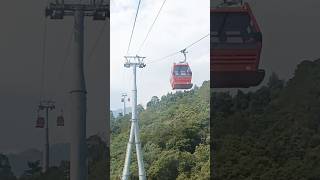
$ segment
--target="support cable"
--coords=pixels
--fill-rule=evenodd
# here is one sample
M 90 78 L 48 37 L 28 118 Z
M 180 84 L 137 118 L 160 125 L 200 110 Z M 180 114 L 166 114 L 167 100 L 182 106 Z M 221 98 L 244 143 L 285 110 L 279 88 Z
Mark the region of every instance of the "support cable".
M 58 70 L 57 81 L 61 83 L 63 80 L 64 71 L 67 63 L 69 59 L 71 54 L 71 50 L 73 37 L 73 31 L 71 31 L 68 39 L 66 49 L 61 66 L 59 72 Z M 59 97 L 59 94 L 60 93 L 61 93 L 63 85 L 58 85 L 56 88 L 54 98 L 55 96 L 55 99 Z M 65 102 L 66 100 L 65 99 L 61 105 L 61 106 L 65 106 L 66 102 Z M 60 96 L 61 98 L 63 95 Z
M 48 22 L 46 18 L 44 24 L 43 28 L 43 32 L 42 47 L 42 54 L 41 71 L 41 81 L 40 79 L 41 86 L 41 90 L 40 101 L 45 98 L 46 95 L 45 90 L 45 73 L 46 57 L 46 51 L 47 35 L 47 26 Z
M 180 49 L 179 51 L 172 53 L 163 57 L 150 62 L 149 63 L 149 64 L 154 63 L 165 60 L 166 59 L 175 55 L 182 52 L 181 51 Z M 210 35 L 211 34 L 208 34 L 202 37 L 196 41 L 192 43 L 181 50 L 192 48 L 191 47 L 193 46 Z
M 100 30 L 99 33 L 99 34 L 96 40 L 95 41 L 93 46 L 90 52 L 89 51 L 88 60 L 89 60 L 91 59 L 95 51 L 95 50 L 97 47 L 100 41 L 101 38 L 102 40 L 102 36 L 104 31 L 106 27 L 107 21 L 104 21 L 103 25 Z
M 147 34 L 144 40 L 141 44 L 140 46 L 137 54 L 139 54 L 139 53 L 144 45 L 147 39 L 148 38 L 151 31 L 154 25 L 158 18 L 163 7 L 167 0 L 164 0 L 155 18 L 152 24 L 149 29 Z
M 126 55 L 127 53 L 127 56 L 129 52 L 132 39 L 135 27 L 138 14 L 141 2 L 141 0 L 139 0 L 139 1 L 136 13 L 133 26 L 131 33 L 128 47 Z

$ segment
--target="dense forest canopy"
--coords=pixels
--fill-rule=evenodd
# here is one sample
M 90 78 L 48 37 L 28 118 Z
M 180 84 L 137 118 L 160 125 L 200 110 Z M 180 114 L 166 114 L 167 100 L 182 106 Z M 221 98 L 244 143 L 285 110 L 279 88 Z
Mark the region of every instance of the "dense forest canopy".
M 234 97 L 225 92 L 211 92 L 211 102 L 212 106 L 211 117 L 213 147 L 211 156 L 214 158 L 214 166 L 213 179 L 218 180 L 228 180 L 251 179 L 268 180 L 272 179 L 287 180 L 316 180 L 320 179 L 320 60 L 314 61 L 304 61 L 298 65 L 293 78 L 286 83 L 278 78 L 276 74 L 271 75 L 268 83 L 254 92 L 245 93 L 239 90 Z
M 160 98 L 154 96 L 147 104 L 146 110 L 141 106 L 138 107 L 141 133 L 141 138 L 143 150 L 145 166 L 148 180 L 167 180 L 178 179 L 182 180 L 193 179 L 205 180 L 210 178 L 209 174 L 210 160 L 209 156 L 210 154 L 209 135 L 210 95 L 209 82 L 205 81 L 201 87 L 196 87 L 189 91 L 170 93 Z M 111 179 L 120 179 L 124 163 L 126 149 L 129 133 L 131 114 L 115 118 L 112 117 L 111 160 Z M 137 168 L 137 163 L 135 154 L 133 154 L 130 172 L 132 173 L 132 179 L 138 179 Z
M 8 159 L 5 155 L 0 154 L 0 180 L 64 180 L 69 179 L 70 165 L 69 161 L 61 161 L 60 166 L 51 166 L 48 170 L 43 174 L 40 160 L 36 161 L 31 161 L 27 163 L 28 167 L 20 177 L 15 177 L 11 169 L 11 166 Z M 109 170 L 108 163 L 108 158 L 109 150 L 105 141 L 98 135 L 93 135 L 87 139 L 88 151 L 88 180 L 99 180 L 108 179 L 109 175 L 108 168 Z

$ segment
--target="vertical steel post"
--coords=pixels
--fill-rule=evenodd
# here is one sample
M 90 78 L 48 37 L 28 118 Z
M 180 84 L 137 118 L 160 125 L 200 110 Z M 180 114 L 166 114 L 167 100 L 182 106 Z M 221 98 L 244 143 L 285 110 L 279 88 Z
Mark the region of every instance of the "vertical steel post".
M 71 120 L 73 127 L 71 127 L 71 135 L 70 170 L 70 174 L 71 180 L 87 180 L 87 156 L 86 133 L 86 91 L 84 75 L 84 66 L 83 62 L 84 54 L 83 52 L 84 48 L 84 13 L 82 9 L 77 9 L 74 13 L 74 44 L 71 76 L 72 76 L 70 96 L 71 98 L 71 105 L 70 109 L 71 115 Z
M 125 93 L 122 94 L 123 108 L 123 116 L 127 115 L 126 114 L 126 100 L 127 94 Z
M 49 134 L 49 109 L 50 111 L 56 108 L 53 101 L 43 100 L 39 103 L 38 110 L 39 111 L 45 110 L 45 121 L 44 119 L 45 128 L 44 126 L 45 132 L 45 136 L 44 140 L 45 140 L 43 153 L 42 164 L 42 172 L 45 173 L 49 169 L 50 161 L 49 163 L 50 157 L 50 151 Z
M 134 125 L 135 133 L 135 141 L 137 157 L 139 173 L 139 180 L 144 180 L 146 179 L 144 165 L 141 147 L 141 145 L 139 133 L 139 128 L 137 112 L 137 95 L 136 76 L 136 70 L 137 64 L 135 64 L 131 67 L 133 67 L 133 88 L 132 93 L 133 97 L 132 106 L 133 109 L 132 114 L 132 121 Z
M 128 180 L 130 175 L 130 171 L 129 171 L 131 156 L 132 146 L 134 142 L 134 129 L 135 129 L 133 121 L 132 121 L 130 130 L 129 141 L 127 145 L 127 147 L 125 161 L 122 177 L 122 180 Z
M 48 170 L 49 166 L 49 114 L 48 116 L 49 112 L 48 113 L 49 109 L 50 108 L 46 108 L 46 118 L 45 122 L 46 126 L 45 129 L 45 146 L 44 155 L 43 160 L 44 158 L 43 165 L 43 171 L 44 173 Z
M 126 101 L 124 97 L 124 102 L 123 116 L 127 115 L 126 114 L 126 102 L 125 101 Z

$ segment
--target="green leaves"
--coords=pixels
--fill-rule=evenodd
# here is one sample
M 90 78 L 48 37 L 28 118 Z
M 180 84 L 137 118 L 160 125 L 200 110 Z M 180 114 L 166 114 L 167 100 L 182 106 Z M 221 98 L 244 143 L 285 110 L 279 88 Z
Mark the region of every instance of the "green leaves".
M 209 145 L 207 139 L 209 136 L 209 130 L 210 94 L 209 83 L 207 80 L 202 86 L 189 91 L 173 93 L 169 93 L 161 98 L 154 96 L 147 105 L 147 108 L 139 113 L 139 121 L 141 132 L 141 139 L 143 147 L 144 159 L 148 179 L 152 180 L 181 179 L 185 180 L 192 179 L 209 179 Z M 111 149 L 112 159 L 112 179 L 117 179 L 121 174 L 125 157 L 126 144 L 128 140 L 130 124 L 120 123 L 124 118 L 118 118 L 114 120 L 118 123 L 119 130 L 113 132 L 112 137 Z M 132 166 L 131 168 L 132 178 L 138 178 L 135 153 L 132 156 Z
M 297 67 L 294 77 L 285 84 L 276 74 L 272 74 L 267 85 L 260 88 L 254 92 L 245 93 L 238 91 L 236 95 L 232 96 L 227 93 L 215 93 L 211 100 L 216 108 L 212 109 L 211 113 L 213 128 L 213 132 L 215 168 L 214 179 L 218 180 L 249 179 L 256 179 L 263 180 L 276 179 L 285 180 L 290 179 L 299 180 L 319 179 L 320 175 L 319 151 L 320 147 L 320 133 L 319 129 L 320 125 L 320 92 L 320 60 L 315 61 L 304 61 Z
M 3 180 L 16 180 L 16 178 L 15 178 L 11 169 L 11 168 L 8 157 L 2 154 L 0 154 L 0 179 Z

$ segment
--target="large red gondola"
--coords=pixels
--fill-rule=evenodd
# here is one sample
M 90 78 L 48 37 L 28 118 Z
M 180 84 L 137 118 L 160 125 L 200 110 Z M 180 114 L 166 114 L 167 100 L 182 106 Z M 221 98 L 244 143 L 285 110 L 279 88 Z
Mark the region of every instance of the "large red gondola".
M 193 85 L 191 81 L 192 79 L 192 72 L 188 64 L 189 63 L 174 63 L 174 64 L 171 71 L 172 75 L 170 81 L 171 85 L 173 90 L 180 89 L 188 89 L 192 88 Z
M 259 85 L 265 76 L 264 70 L 258 69 L 260 59 L 260 55 L 262 47 L 262 34 L 248 3 L 241 4 L 237 6 L 224 6 L 211 8 L 211 52 L 210 59 L 211 83 L 211 87 L 216 88 L 247 88 L 247 87 Z
M 171 71 L 171 75 L 170 82 L 173 90 L 182 89 L 190 89 L 193 87 L 192 80 L 192 72 L 189 65 L 186 61 L 186 49 L 181 50 L 183 51 L 179 51 L 184 54 L 184 60 L 178 63 L 174 63 Z

